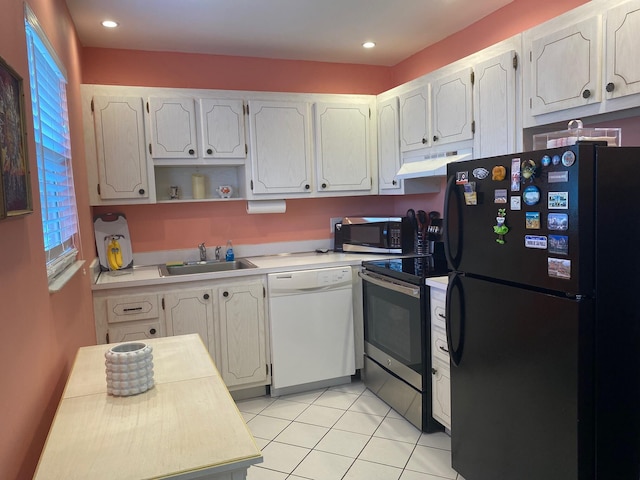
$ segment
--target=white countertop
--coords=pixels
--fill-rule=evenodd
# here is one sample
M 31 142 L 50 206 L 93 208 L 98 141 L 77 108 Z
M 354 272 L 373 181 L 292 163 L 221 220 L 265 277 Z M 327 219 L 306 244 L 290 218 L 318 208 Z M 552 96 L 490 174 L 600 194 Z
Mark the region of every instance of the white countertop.
M 179 283 L 214 279 L 231 278 L 258 275 L 280 272 L 332 267 L 358 265 L 367 260 L 385 258 L 385 256 L 369 254 L 337 253 L 330 251 L 326 253 L 311 252 L 288 254 L 270 255 L 246 258 L 258 268 L 243 269 L 220 272 L 179 275 L 164 277 L 160 276 L 158 265 L 144 266 L 136 266 L 126 271 L 100 273 L 97 282 L 92 286 L 92 290 L 105 290 L 126 287 L 155 285 L 167 285 Z
M 438 277 L 431 277 L 426 279 L 425 281 L 426 285 L 435 288 L 442 289 L 446 290 L 448 285 L 448 276 L 442 276 Z

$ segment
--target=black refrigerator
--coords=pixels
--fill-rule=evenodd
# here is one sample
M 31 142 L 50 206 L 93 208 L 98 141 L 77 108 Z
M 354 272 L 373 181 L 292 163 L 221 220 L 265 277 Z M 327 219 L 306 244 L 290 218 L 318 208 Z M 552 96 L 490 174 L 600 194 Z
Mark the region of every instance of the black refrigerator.
M 449 164 L 444 218 L 445 248 L 450 271 L 447 299 L 446 323 L 451 362 L 452 467 L 468 480 L 636 480 L 640 479 L 640 238 L 640 147 L 607 147 L 596 143 L 579 143 L 573 146 Z

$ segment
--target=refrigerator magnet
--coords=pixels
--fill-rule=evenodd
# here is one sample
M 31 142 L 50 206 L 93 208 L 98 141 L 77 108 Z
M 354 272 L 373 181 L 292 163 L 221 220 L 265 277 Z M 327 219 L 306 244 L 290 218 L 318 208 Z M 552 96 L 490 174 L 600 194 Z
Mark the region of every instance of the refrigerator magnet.
M 458 171 L 460 172 L 456 172 L 456 184 L 459 185 L 463 185 L 468 183 L 468 171 Z
M 524 201 L 526 205 L 531 206 L 535 205 L 539 203 L 541 194 L 539 188 L 533 185 L 530 185 L 525 188 L 522 196 Z
M 475 188 L 475 182 L 470 182 L 463 185 L 464 191 L 464 196 L 465 204 L 469 206 L 473 205 L 477 205 L 477 194 Z
M 551 163 L 551 157 L 548 155 L 544 155 L 541 160 L 541 162 L 542 166 L 546 167 L 550 165 Z
M 563 165 L 567 167 L 571 166 L 575 163 L 576 157 L 574 152 L 569 150 L 569 151 L 564 152 L 561 159 Z
M 541 229 L 540 216 L 540 212 L 525 212 L 525 229 Z
M 477 168 L 472 171 L 472 175 L 476 178 L 480 180 L 485 179 L 489 175 L 489 171 L 487 169 L 480 167 L 481 168 Z
M 511 210 L 513 210 L 517 211 L 521 210 L 521 197 L 519 196 L 511 196 L 510 198 L 510 202 Z
M 507 189 L 496 189 L 494 192 L 494 203 L 506 204 L 507 202 Z
M 497 225 L 493 226 L 494 233 L 498 235 L 496 242 L 501 245 L 505 243 L 504 236 L 508 233 L 509 229 L 505 224 L 506 220 L 506 209 L 502 208 L 498 210 L 496 218 L 496 224 Z
M 567 279 L 571 279 L 571 260 L 565 259 L 556 258 L 548 257 L 548 276 L 554 278 Z
M 556 235 L 549 235 L 549 241 L 548 250 L 550 254 L 563 255 L 568 255 L 569 245 L 569 240 L 568 236 Z
M 548 172 L 548 183 L 561 183 L 568 182 L 569 172 L 565 170 L 561 171 Z
M 568 192 L 548 192 L 548 209 L 568 209 Z
M 569 222 L 568 215 L 563 213 L 549 213 L 547 217 L 547 229 L 554 231 L 564 231 L 568 230 L 568 226 Z
M 505 179 L 506 175 L 506 169 L 504 166 L 498 165 L 499 166 L 494 166 L 492 170 L 492 180 L 495 181 L 502 181 Z
M 561 159 L 559 155 L 554 155 L 552 158 L 552 164 L 555 165 L 559 165 L 561 161 Z
M 537 165 L 533 160 L 529 159 L 522 162 L 521 167 L 521 174 L 522 182 L 532 182 L 535 178 L 537 170 Z
M 525 235 L 525 248 L 543 249 L 547 249 L 547 237 L 538 235 Z
M 520 169 L 520 158 L 512 159 L 511 170 L 511 191 L 520 191 L 521 172 Z

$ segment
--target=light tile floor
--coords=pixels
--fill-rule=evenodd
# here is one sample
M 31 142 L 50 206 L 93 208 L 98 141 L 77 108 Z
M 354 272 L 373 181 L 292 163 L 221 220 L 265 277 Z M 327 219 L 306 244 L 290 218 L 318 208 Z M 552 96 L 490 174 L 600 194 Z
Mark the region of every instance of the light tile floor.
M 237 405 L 263 453 L 264 462 L 249 468 L 247 480 L 425 480 L 465 480 L 450 467 L 450 437 L 444 433 L 424 434 L 417 429 L 366 388 L 360 380 L 344 385 L 276 398 L 266 396 L 238 401 Z

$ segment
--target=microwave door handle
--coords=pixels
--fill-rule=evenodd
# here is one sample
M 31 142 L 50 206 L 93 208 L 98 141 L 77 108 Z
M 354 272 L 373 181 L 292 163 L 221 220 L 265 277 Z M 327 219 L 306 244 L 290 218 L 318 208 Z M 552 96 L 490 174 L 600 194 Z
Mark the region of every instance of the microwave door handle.
M 417 298 L 420 296 L 420 289 L 417 287 L 411 287 L 398 284 L 394 282 L 390 282 L 372 276 L 362 272 L 358 272 L 359 277 L 363 280 L 371 283 L 380 287 L 392 290 L 402 294 Z

